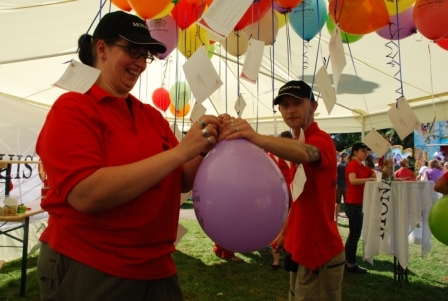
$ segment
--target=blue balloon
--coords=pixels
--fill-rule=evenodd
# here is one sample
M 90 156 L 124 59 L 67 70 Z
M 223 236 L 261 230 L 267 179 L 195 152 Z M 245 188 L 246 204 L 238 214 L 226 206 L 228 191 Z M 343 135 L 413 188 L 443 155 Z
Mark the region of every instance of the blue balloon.
M 300 5 L 296 6 L 291 12 L 289 17 L 289 21 L 293 29 L 303 40 L 308 41 L 315 37 L 322 28 L 326 21 L 328 13 L 327 10 L 327 5 L 325 0 L 303 0 Z

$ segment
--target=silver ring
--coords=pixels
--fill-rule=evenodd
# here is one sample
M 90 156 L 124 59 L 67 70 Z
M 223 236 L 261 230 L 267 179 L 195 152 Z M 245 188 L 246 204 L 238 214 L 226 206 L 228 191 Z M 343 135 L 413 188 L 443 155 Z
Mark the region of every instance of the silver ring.
M 202 128 L 205 128 L 206 127 L 206 123 L 201 119 L 200 118 L 197 122 L 201 125 Z
M 208 144 L 212 144 L 212 140 L 211 137 L 206 137 Z
M 205 128 L 203 128 L 202 131 L 202 133 L 204 137 L 208 137 L 208 130 Z
M 239 130 L 237 126 L 234 127 L 237 133 Z

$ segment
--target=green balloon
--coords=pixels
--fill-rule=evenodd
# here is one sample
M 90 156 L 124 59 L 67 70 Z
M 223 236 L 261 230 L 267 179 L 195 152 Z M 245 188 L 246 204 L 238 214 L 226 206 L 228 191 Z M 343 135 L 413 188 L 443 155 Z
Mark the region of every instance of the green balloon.
M 180 110 L 190 101 L 191 97 L 191 92 L 190 88 L 187 83 L 182 81 L 178 81 L 171 86 L 169 94 L 170 96 L 170 100 L 173 105 L 176 109 L 176 110 Z
M 207 54 L 210 60 L 212 58 L 214 54 L 215 48 L 214 44 L 210 44 L 210 46 L 209 46 Z
M 343 43 L 353 43 L 359 40 L 364 36 L 362 35 L 354 35 L 343 32 L 345 31 L 340 30 L 341 32 L 341 36 Z M 328 14 L 326 22 L 326 26 L 329 33 L 330 33 L 331 35 L 335 28 L 335 25 L 331 18 L 330 14 Z
M 448 195 L 445 195 L 437 201 L 430 210 L 428 218 L 428 224 L 431 231 L 435 238 L 444 244 L 448 246 Z

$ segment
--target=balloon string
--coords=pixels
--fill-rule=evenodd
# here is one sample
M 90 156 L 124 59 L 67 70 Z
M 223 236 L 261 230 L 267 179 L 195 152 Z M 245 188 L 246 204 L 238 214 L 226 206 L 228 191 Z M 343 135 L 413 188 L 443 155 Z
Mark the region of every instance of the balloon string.
M 307 61 L 307 51 L 306 42 L 303 38 L 302 43 L 302 56 L 303 60 L 302 65 L 302 81 L 304 78 L 304 73 L 308 66 Z M 302 35 L 304 38 L 305 34 L 304 32 L 305 30 L 305 9 L 303 6 L 302 11 Z
M 80 44 L 79 45 L 82 45 L 89 32 L 97 18 L 101 19 L 101 13 L 104 6 L 107 2 L 109 0 L 104 0 L 102 4 L 101 5 L 101 0 L 100 1 L 100 7 L 92 22 L 91 23 L 88 28 L 85 35 L 83 37 Z M 79 51 L 79 46 L 78 47 L 75 53 L 78 53 Z M 71 60 L 67 62 L 71 62 L 73 60 Z
M 399 88 L 394 91 L 400 95 L 396 100 L 397 101 L 396 106 L 398 103 L 398 99 L 402 96 L 403 96 L 402 88 L 401 73 L 400 74 L 401 66 L 400 61 L 398 61 L 394 58 L 399 57 L 398 46 L 395 42 L 391 41 L 390 41 L 385 44 L 386 47 L 390 49 L 390 53 L 385 57 L 390 58 L 390 61 L 386 63 L 392 67 L 398 66 L 398 70 L 394 75 L 394 79 L 401 83 Z
M 275 97 L 275 92 L 274 94 L 275 88 L 275 82 L 274 78 L 275 74 L 275 60 L 274 62 L 275 54 L 275 42 L 270 48 L 270 53 L 269 51 L 270 59 L 270 67 L 271 77 L 270 75 L 271 81 L 271 85 L 272 99 L 276 98 Z M 273 102 L 272 104 L 272 109 L 274 114 L 276 113 L 275 106 Z
M 319 55 L 321 43 L 321 34 L 320 34 L 319 35 L 317 53 L 315 62 L 314 66 L 314 70 L 312 79 L 311 90 L 309 97 L 309 98 L 305 123 L 306 124 L 308 123 L 308 119 L 310 114 L 311 102 L 311 100 L 313 92 L 314 85 L 316 73 L 318 60 L 319 60 Z M 319 32 L 320 33 L 320 30 Z
M 432 63 L 432 58 L 430 49 L 430 45 L 428 42 L 429 63 L 430 69 L 430 77 L 431 95 L 432 101 L 434 113 L 434 119 L 430 129 L 431 130 L 433 126 L 436 119 L 436 110 L 434 97 L 433 84 L 433 80 Z
M 286 37 L 287 47 L 286 46 L 287 54 L 287 76 L 288 80 L 290 80 L 290 76 L 291 54 L 291 46 L 290 35 L 289 26 L 285 26 L 286 28 L 286 33 L 287 39 Z
M 347 35 L 348 34 L 344 32 L 345 38 L 346 43 L 348 47 L 350 56 L 352 62 L 353 68 L 355 72 L 356 78 L 357 79 L 356 83 L 358 86 L 359 87 L 361 79 L 359 78 L 354 60 L 351 50 L 349 39 Z M 365 98 L 364 93 L 362 96 L 366 109 L 367 114 L 367 118 L 368 118 L 372 129 L 374 128 L 373 125 L 371 118 L 370 119 L 369 109 L 367 105 L 367 102 Z

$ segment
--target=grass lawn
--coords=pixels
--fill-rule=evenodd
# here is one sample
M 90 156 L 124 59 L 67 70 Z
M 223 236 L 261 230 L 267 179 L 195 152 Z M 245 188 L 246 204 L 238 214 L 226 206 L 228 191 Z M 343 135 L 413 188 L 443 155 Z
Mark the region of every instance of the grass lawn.
M 205 301 L 286 301 L 288 292 L 289 276 L 287 272 L 280 269 L 276 271 L 270 267 L 272 257 L 268 248 L 250 253 L 238 254 L 245 259 L 246 263 L 227 262 L 216 257 L 212 251 L 213 243 L 202 230 L 196 220 L 181 219 L 181 224 L 188 229 L 188 233 L 180 242 L 174 256 L 178 269 L 178 275 L 186 300 Z M 355 275 L 347 273 L 344 278 L 342 299 L 345 301 L 360 300 L 390 301 L 395 300 L 418 300 L 431 301 L 448 300 L 448 247 L 432 238 L 432 250 L 422 259 L 419 245 L 410 245 L 409 280 L 410 284 L 393 283 L 393 257 L 388 255 L 379 255 L 375 257 L 374 266 L 362 261 L 359 256 L 359 264 L 370 271 L 365 275 Z M 36 275 L 37 255 L 30 255 L 29 259 L 26 298 L 19 298 L 20 260 L 8 262 L 0 272 L 0 301 L 39 300 L 39 291 Z M 344 241 L 348 233 L 348 227 L 347 220 L 340 218 L 338 224 Z M 362 255 L 361 242 L 358 249 L 358 254 Z

